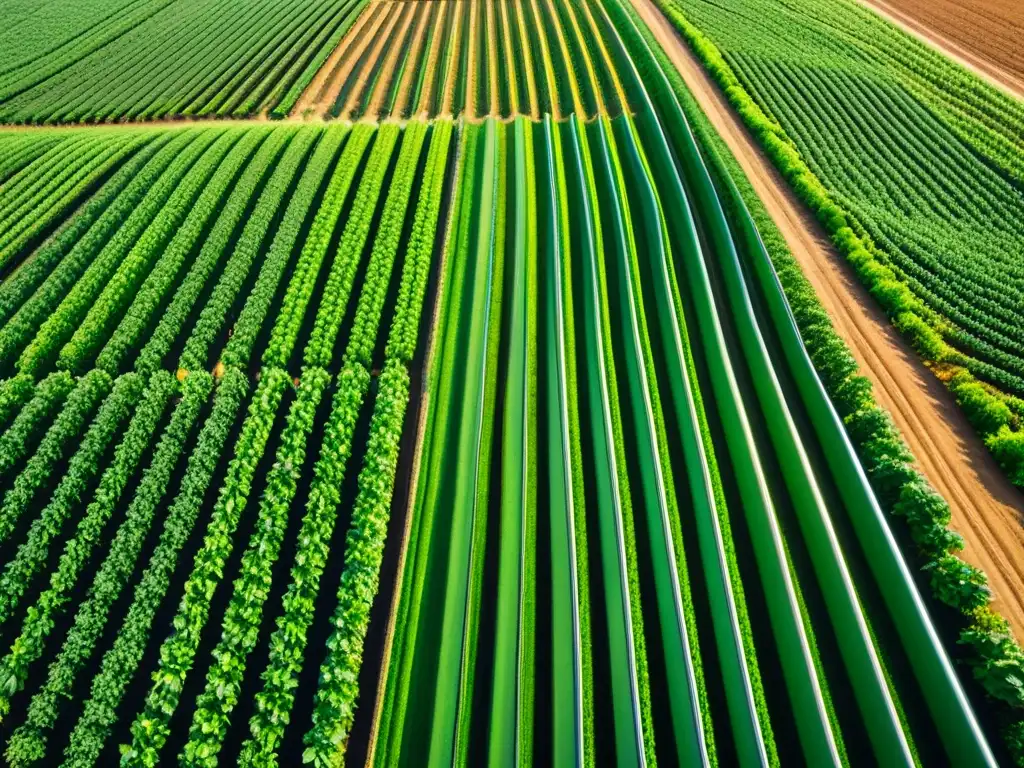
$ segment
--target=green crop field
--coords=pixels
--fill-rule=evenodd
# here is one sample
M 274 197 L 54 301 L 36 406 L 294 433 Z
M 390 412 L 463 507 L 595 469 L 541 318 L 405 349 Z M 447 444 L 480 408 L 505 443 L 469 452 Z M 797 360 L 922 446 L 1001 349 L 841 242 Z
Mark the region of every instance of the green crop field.
M 850 228 L 825 224 L 895 321 L 926 359 L 965 372 L 952 382 L 953 389 L 1011 477 L 1024 487 L 1024 325 L 1020 320 L 1024 302 L 1024 103 L 985 84 L 927 47 L 908 38 L 874 14 L 847 0 L 823 6 L 811 1 L 742 0 L 729 8 L 703 0 L 659 0 L 673 21 L 715 67 L 716 77 L 743 90 L 732 95 L 760 112 L 750 128 L 765 140 L 771 133 L 799 152 L 800 162 L 778 154 L 776 163 L 786 172 L 797 173 L 803 162 Z M 986 397 L 975 379 L 994 388 Z
M 0 12 L 0 121 L 20 123 L 90 122 L 175 116 L 244 116 L 275 109 L 287 113 L 367 0 L 241 2 L 232 0 L 44 0 L 39 10 L 27 16 L 22 2 L 7 3 Z
M 633 6 L 622 0 L 344 0 L 336 3 L 145 0 L 13 1 L 0 10 L 0 121 L 112 123 L 180 116 L 174 124 L 0 127 L 0 751 L 9 766 L 579 765 L 1024 765 L 1024 654 L 951 524 L 951 509 L 922 474 L 737 163 Z M 980 88 L 958 92 L 922 75 L 903 102 L 888 79 L 930 57 L 870 60 L 779 21 L 776 44 L 739 30 L 725 58 L 772 128 L 871 250 L 880 300 L 909 301 L 892 317 L 961 355 L 943 360 L 989 383 L 1013 367 L 962 340 L 990 343 L 1013 307 L 1009 287 L 985 304 L 973 286 L 1012 285 L 1018 187 L 1011 121 L 984 110 L 1018 107 Z M 670 19 L 706 46 L 680 7 L 701 6 L 692 23 L 723 25 L 728 17 L 700 0 L 664 0 Z M 999 435 L 1016 426 L 1016 401 L 962 377 L 953 382 L 1008 410 Z M 803 5 L 792 13 L 811 30 L 825 22 Z M 280 122 L 193 119 L 269 114 Z M 899 131 L 938 138 L 939 155 Z M 959 326 L 947 304 L 981 319 Z M 932 165 L 952 171 L 915 182 Z

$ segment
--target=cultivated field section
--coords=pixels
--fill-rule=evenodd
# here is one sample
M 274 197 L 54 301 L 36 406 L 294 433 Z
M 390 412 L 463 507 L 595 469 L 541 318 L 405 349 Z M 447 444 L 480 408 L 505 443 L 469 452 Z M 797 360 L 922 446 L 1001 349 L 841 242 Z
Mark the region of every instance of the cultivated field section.
M 775 141 L 772 158 L 788 178 L 804 177 L 796 189 L 802 199 L 827 212 L 819 214 L 826 229 L 901 330 L 926 360 L 939 364 L 951 387 L 1011 478 L 1024 487 L 1024 323 L 1024 103 L 1003 94 L 853 2 L 837 2 L 826 11 L 816 2 L 779 3 L 775 0 L 744 0 L 731 10 L 704 0 L 657 0 L 677 27 L 708 59 L 721 86 L 736 85 L 729 99 L 746 104 L 744 116 L 762 143 Z M 987 397 L 978 380 L 998 391 Z
M 129 156 L 66 226 L 34 251 L 3 284 L 3 436 L 0 617 L 8 650 L 0 661 L 0 712 L 9 765 L 49 764 L 64 755 L 69 766 L 116 763 L 119 740 L 134 745 L 127 761 L 152 764 L 163 748 L 199 766 L 212 763 L 226 739 L 255 766 L 278 747 L 301 673 L 306 673 L 295 721 L 309 727 L 318 667 L 334 622 L 361 637 L 368 623 L 420 336 L 421 319 L 454 164 L 452 123 L 343 127 L 214 128 L 119 134 L 106 151 Z M 323 662 L 358 667 L 362 653 Z M 252 734 L 242 749 L 230 723 Z M 317 639 L 303 666 L 307 635 Z M 321 697 L 335 692 L 326 676 Z
M 244 3 L 233 0 L 46 0 L 40 3 L 9 2 L 0 9 L 0 121 L 18 123 L 56 123 L 154 119 L 170 116 L 246 116 L 273 110 L 286 115 L 365 4 L 367 0 L 258 0 Z
M 342 42 L 339 55 L 322 72 L 295 112 L 315 111 L 349 119 L 447 115 L 473 117 L 527 115 L 538 119 L 541 115 L 593 117 L 598 114 L 617 114 L 629 109 L 618 69 L 609 51 L 609 24 L 597 0 L 566 3 L 562 0 L 376 0 L 368 5 Z
M 130 121 L 162 117 L 261 116 L 282 119 L 0 129 L 0 754 L 12 768 L 360 766 L 842 766 L 1024 765 L 1024 654 L 991 602 L 985 574 L 963 561 L 949 506 L 926 481 L 756 195 L 633 6 L 623 0 L 9 0 L 0 14 L 0 119 L 22 122 Z M 925 47 L 873 48 L 868 11 L 831 0 L 861 22 L 838 43 L 814 2 L 788 20 L 767 0 L 742 0 L 778 37 L 728 54 L 759 99 L 743 116 L 771 114 L 779 145 L 829 181 L 807 180 L 810 193 L 831 194 L 848 237 L 872 242 L 862 262 L 898 325 L 935 342 L 1002 435 L 1019 435 L 1020 401 L 992 392 L 1024 392 L 1024 340 L 1019 333 L 1022 164 L 1014 152 L 1020 106 L 962 80 L 940 87 L 944 63 Z M 902 70 L 919 73 L 901 90 L 885 78 Z M 720 23 L 717 5 L 681 0 Z M 659 0 L 684 30 L 677 0 Z

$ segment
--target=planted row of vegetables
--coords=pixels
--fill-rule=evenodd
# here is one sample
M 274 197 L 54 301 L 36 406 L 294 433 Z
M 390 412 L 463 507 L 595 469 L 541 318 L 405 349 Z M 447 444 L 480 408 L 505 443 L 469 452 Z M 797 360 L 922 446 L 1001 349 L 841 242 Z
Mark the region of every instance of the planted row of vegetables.
M 40 148 L 16 140 L 0 168 L 0 215 L 17 226 L 46 199 L 76 199 L 74 216 L 59 207 L 46 233 L 13 248 L 0 295 L 0 733 L 10 765 L 279 765 L 624 764 L 995 764 L 979 688 L 964 691 L 902 550 L 805 350 L 762 242 L 737 192 L 693 134 L 647 35 L 622 0 L 349 3 L 328 6 L 355 25 L 324 86 L 347 116 L 463 114 L 483 121 L 177 127 L 163 131 L 35 132 Z M 261 38 L 279 19 L 334 34 L 299 0 L 244 21 L 237 8 L 212 0 L 199 6 Z M 936 593 L 955 591 L 959 572 L 982 597 L 980 575 L 957 571 L 958 536 L 918 529 L 939 561 Z M 189 89 L 245 45 L 228 37 L 222 51 L 190 61 Z M 161 30 L 170 55 L 187 19 Z M 879 426 L 868 416 L 850 423 L 854 436 Z M 892 476 L 871 476 L 891 496 Z M 75 103 L 108 97 L 86 89 Z M 264 67 L 231 75 L 261 79 Z
M 273 111 L 281 117 L 290 111 L 368 0 L 331 0 L 325 3 L 296 0 L 240 4 L 234 0 L 115 2 L 108 0 L 85 0 L 55 16 L 59 3 L 47 3 L 47 9 L 11 7 L 0 10 L 5 41 L 15 27 L 21 30 L 0 55 L 0 121 L 19 123 L 55 123 L 153 119 L 171 116 L 244 116 Z
M 157 764 L 171 741 L 188 764 L 214 765 L 225 747 L 233 760 L 261 766 L 276 761 L 296 698 L 305 712 L 310 754 L 332 762 L 331 734 L 349 727 L 357 690 L 325 671 L 322 689 L 297 698 L 294 681 L 305 670 L 358 669 L 385 542 L 419 327 L 452 165 L 453 123 L 304 130 L 290 127 L 178 132 L 152 149 L 138 170 L 147 190 L 125 178 L 116 195 L 103 191 L 69 225 L 80 238 L 55 238 L 24 262 L 30 267 L 41 254 L 51 270 L 16 271 L 9 281 L 11 347 L 30 335 L 33 301 L 55 303 L 59 312 L 37 326 L 32 368 L 39 381 L 20 373 L 4 383 L 7 454 L 2 512 L 4 548 L 0 626 L 13 643 L 3 659 L 4 681 L 0 710 L 7 760 L 12 765 L 44 764 L 62 754 L 69 765 L 104 764 L 124 741 L 126 764 Z M 309 645 L 306 638 L 330 631 L 359 639 L 359 645 Z M 230 333 L 230 315 L 249 320 L 244 336 Z M 350 542 L 345 558 L 329 555 L 347 536 Z M 337 705 L 334 716 L 314 705 L 314 698 Z M 246 365 L 255 353 L 264 362 L 256 372 Z M 359 620 L 335 624 L 331 613 Z M 182 351 L 175 381 L 172 356 Z M 62 368 L 89 370 L 78 379 Z

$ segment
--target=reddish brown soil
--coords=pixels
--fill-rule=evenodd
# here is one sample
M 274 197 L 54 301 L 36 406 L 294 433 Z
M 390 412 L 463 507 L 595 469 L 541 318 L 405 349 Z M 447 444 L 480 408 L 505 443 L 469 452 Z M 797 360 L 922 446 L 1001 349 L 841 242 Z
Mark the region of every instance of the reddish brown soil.
M 1024 0 L 861 0 L 867 5 L 904 29 L 943 51 L 947 55 L 1020 98 L 1024 98 Z

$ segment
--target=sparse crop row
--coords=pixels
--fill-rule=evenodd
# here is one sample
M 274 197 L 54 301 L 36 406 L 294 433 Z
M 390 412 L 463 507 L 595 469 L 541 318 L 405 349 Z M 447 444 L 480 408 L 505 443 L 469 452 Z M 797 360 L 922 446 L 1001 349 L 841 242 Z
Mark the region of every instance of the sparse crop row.
M 412 0 L 387 0 L 367 5 L 363 13 L 379 17 L 373 26 L 395 38 L 389 43 L 367 45 L 359 43 L 366 30 L 354 30 L 341 43 L 350 47 L 320 98 L 333 104 L 330 111 L 333 116 L 354 119 L 364 115 L 377 118 L 414 116 L 420 113 L 474 117 L 525 114 L 539 117 L 544 111 L 562 116 L 574 111 L 591 117 L 608 109 L 613 113 L 625 108 L 619 93 L 614 93 L 615 66 L 605 53 L 599 30 L 590 23 L 589 11 L 577 11 L 563 3 L 533 2 L 529 0 L 488 0 L 484 3 L 447 0 L 425 3 Z M 555 79 L 546 76 L 545 69 L 560 73 Z

